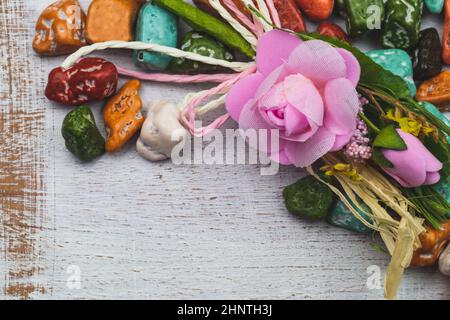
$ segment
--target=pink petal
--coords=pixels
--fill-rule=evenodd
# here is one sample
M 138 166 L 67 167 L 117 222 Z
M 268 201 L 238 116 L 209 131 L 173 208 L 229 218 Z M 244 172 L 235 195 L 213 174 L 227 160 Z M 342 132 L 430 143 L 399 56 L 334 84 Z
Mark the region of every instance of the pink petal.
M 437 172 L 431 172 L 433 173 L 428 173 L 425 181 L 424 185 L 433 185 L 439 182 L 441 177 L 440 178 L 440 174 Z
M 226 107 L 228 112 L 232 118 L 236 121 L 238 121 L 241 112 L 244 106 L 250 99 L 254 98 L 255 93 L 260 85 L 264 80 L 264 76 L 259 73 L 255 73 L 244 78 L 235 84 L 230 91 L 227 96 L 226 101 Z
M 360 79 L 361 73 L 361 67 L 358 61 L 354 55 L 350 52 L 346 50 L 341 48 L 336 49 L 339 53 L 344 59 L 346 65 L 347 73 L 346 78 L 356 87 Z
M 285 152 L 288 158 L 295 166 L 299 167 L 304 168 L 311 165 L 330 151 L 334 144 L 335 140 L 335 135 L 330 132 L 325 128 L 321 127 L 314 136 L 310 139 L 304 142 L 300 143 L 296 142 L 286 141 Z
M 271 72 L 262 82 L 257 90 L 255 94 L 255 98 L 258 100 L 262 99 L 270 90 L 272 90 L 275 85 L 280 82 L 285 78 L 287 74 L 286 71 L 284 63 Z
M 357 92 L 352 83 L 347 79 L 341 78 L 330 81 L 326 84 L 324 92 L 326 109 L 325 107 L 325 116 L 324 125 L 332 132 L 338 135 L 346 135 L 355 130 L 356 126 L 357 115 L 359 111 L 359 100 Z
M 284 82 L 284 90 L 285 96 L 288 102 L 299 111 L 315 123 L 320 126 L 323 124 L 324 112 L 324 104 L 321 96 L 317 89 L 311 81 L 300 74 L 287 76 Z
M 258 71 L 265 75 L 267 75 L 287 60 L 292 51 L 299 45 L 302 43 L 302 40 L 290 33 L 277 30 L 273 30 L 262 35 L 258 43 L 256 60 Z
M 304 114 L 300 113 L 297 109 L 289 105 L 285 110 L 285 126 L 286 132 L 284 133 L 288 136 L 294 135 L 301 134 L 311 128 L 308 121 Z
M 334 152 L 340 151 L 341 149 L 349 143 L 354 133 L 355 132 L 350 132 L 349 134 L 345 135 L 340 135 L 336 136 L 336 140 L 331 151 Z
M 408 188 L 413 187 L 418 187 L 424 184 L 426 178 L 425 159 L 419 154 L 415 154 L 414 151 L 409 149 L 404 151 L 388 150 L 383 149 L 382 151 L 385 157 L 394 164 L 394 168 L 383 168 L 383 170 L 389 174 L 395 179 L 403 186 Z
M 291 73 L 299 73 L 312 80 L 317 86 L 321 86 L 327 82 L 334 79 L 346 77 L 347 73 L 347 68 L 343 57 L 338 52 L 338 51 L 329 44 L 323 41 L 317 40 L 311 40 L 301 44 L 290 54 L 288 61 L 288 68 Z

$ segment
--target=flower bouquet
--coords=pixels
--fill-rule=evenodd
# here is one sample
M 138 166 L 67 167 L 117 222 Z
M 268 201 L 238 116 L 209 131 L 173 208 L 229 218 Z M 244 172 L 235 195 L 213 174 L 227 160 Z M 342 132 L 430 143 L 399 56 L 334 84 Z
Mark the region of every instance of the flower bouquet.
M 203 136 L 218 128 L 230 118 L 238 123 L 244 137 L 249 129 L 267 133 L 265 139 L 247 139 L 248 144 L 266 155 L 274 162 L 304 169 L 310 174 L 284 190 L 283 194 L 286 206 L 291 213 L 311 219 L 326 219 L 332 224 L 359 232 L 378 232 L 391 259 L 386 274 L 385 297 L 395 298 L 405 269 L 411 266 L 431 266 L 440 261 L 441 272 L 449 275 L 450 215 L 448 182 L 450 173 L 449 128 L 447 120 L 431 101 L 444 110 L 450 99 L 449 74 L 442 69 L 448 53 L 447 42 L 442 47 L 435 30 L 420 30 L 423 1 L 409 0 L 411 20 L 404 20 L 407 10 L 395 1 L 380 1 L 224 0 L 194 0 L 198 8 L 179 0 L 130 1 L 110 0 L 93 0 L 86 17 L 76 0 L 61 0 L 46 8 L 38 22 L 34 48 L 42 55 L 71 54 L 60 67 L 51 72 L 46 90 L 46 97 L 59 103 L 78 107 L 67 115 L 62 128 L 67 148 L 82 161 L 91 161 L 106 152 L 117 152 L 136 134 L 140 132 L 136 147 L 139 154 L 148 160 L 157 161 L 169 158 L 192 136 Z M 142 80 L 175 83 L 219 83 L 208 90 L 190 93 L 180 103 L 160 102 L 144 105 L 139 95 Z M 100 58 L 82 58 L 95 51 L 114 48 L 133 49 L 135 63 L 146 71 L 129 70 Z M 381 43 L 387 49 L 364 53 L 350 44 L 351 38 L 366 35 L 371 30 L 369 22 L 375 13 L 381 21 Z M 338 25 L 324 21 L 315 32 L 308 33 L 303 15 L 314 21 L 327 20 L 335 7 L 340 15 L 345 16 L 349 37 Z M 107 138 L 105 143 L 87 103 L 108 99 L 103 110 Z M 195 120 L 224 106 L 227 112 L 205 127 L 197 127 Z M 178 49 L 178 17 L 194 28 L 185 35 Z M 119 75 L 134 78 L 117 91 Z M 450 19 L 450 1 L 446 1 L 446 19 Z M 415 81 L 424 81 L 416 93 Z M 414 67 L 407 52 L 413 53 Z M 448 37 L 450 30 L 445 29 L 444 37 Z

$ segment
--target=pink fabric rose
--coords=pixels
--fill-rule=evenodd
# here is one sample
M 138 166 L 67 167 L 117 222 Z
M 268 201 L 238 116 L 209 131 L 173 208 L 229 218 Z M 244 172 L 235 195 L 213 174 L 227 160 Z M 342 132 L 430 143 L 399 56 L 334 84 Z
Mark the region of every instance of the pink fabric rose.
M 443 167 L 442 163 L 426 148 L 418 138 L 397 128 L 397 132 L 398 132 L 406 144 L 408 148 L 403 151 L 383 149 L 381 150 L 384 155 L 394 166 L 393 168 L 383 168 L 384 171 L 395 179 L 401 186 L 408 188 L 419 187 L 423 185 L 433 185 L 440 181 L 440 176 L 439 172 Z
M 329 152 L 341 150 L 350 140 L 356 128 L 359 103 L 356 87 L 360 77 L 360 66 L 357 60 L 349 51 L 335 48 L 323 41 L 315 40 L 305 42 L 290 33 L 275 30 L 262 35 L 257 50 L 257 72 L 244 78 L 235 85 L 228 95 L 226 103 L 227 109 L 231 117 L 238 122 L 241 129 L 267 130 L 269 136 L 271 129 L 279 129 L 279 147 L 267 146 L 263 151 L 276 161 L 288 165 L 293 164 L 298 167 L 307 167 Z

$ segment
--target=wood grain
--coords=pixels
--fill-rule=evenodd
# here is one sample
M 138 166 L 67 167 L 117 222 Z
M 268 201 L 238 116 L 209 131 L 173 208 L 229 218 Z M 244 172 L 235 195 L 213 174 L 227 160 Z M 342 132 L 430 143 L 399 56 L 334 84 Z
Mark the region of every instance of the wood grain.
M 372 236 L 358 235 L 320 223 L 312 223 L 297 219 L 286 212 L 281 201 L 281 189 L 297 179 L 303 174 L 294 168 L 282 168 L 279 175 L 261 177 L 258 166 L 176 166 L 169 162 L 149 163 L 138 157 L 131 143 L 119 154 L 105 156 L 91 164 L 81 164 L 66 151 L 60 132 L 61 123 L 69 108 L 50 103 L 42 96 L 48 72 L 62 62 L 62 58 L 42 58 L 35 55 L 31 48 L 34 24 L 41 11 L 49 4 L 50 0 L 0 0 L 0 104 L 1 108 L 0 163 L 0 239 L 1 243 L 0 272 L 1 298 L 10 299 L 127 299 L 141 298 L 148 299 L 169 298 L 208 299 L 212 298 L 323 299 L 382 299 L 382 289 L 369 289 L 367 267 L 377 265 L 383 275 L 390 258 L 371 248 Z M 400 298 L 427 299 L 450 299 L 450 281 L 434 269 L 412 269 L 407 271 L 400 293 Z M 188 92 L 201 86 L 149 84 L 143 88 L 143 101 L 165 99 L 178 101 Z M 101 55 L 123 66 L 132 67 L 130 52 L 116 51 Z M 91 105 L 101 126 L 101 104 Z M 82 0 L 82 4 L 86 10 L 89 0 Z

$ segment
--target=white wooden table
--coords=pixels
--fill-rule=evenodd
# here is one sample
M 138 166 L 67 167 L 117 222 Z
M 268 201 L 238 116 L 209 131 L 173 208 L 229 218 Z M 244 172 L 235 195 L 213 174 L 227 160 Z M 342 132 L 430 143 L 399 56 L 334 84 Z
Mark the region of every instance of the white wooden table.
M 281 196 L 282 188 L 298 179 L 302 173 L 294 168 L 282 168 L 280 175 L 263 177 L 257 166 L 174 166 L 171 162 L 149 163 L 137 156 L 132 143 L 118 155 L 107 155 L 89 165 L 78 163 L 65 148 L 60 132 L 61 122 L 70 109 L 48 102 L 43 93 L 49 71 L 61 63 L 62 58 L 43 58 L 36 56 L 31 47 L 34 25 L 41 11 L 49 4 L 50 0 L 0 0 L 0 227 L 0 296 L 6 299 L 69 299 L 132 298 L 157 299 L 161 298 L 218 299 L 239 298 L 290 299 L 367 298 L 382 299 L 382 288 L 367 286 L 378 274 L 370 275 L 366 269 L 379 267 L 383 277 L 389 258 L 371 247 L 371 236 L 355 234 L 321 223 L 301 221 L 285 211 Z M 399 297 L 418 299 L 450 299 L 450 281 L 434 269 L 407 270 Z M 199 87 L 174 85 L 146 84 L 143 95 L 146 101 L 161 99 L 179 100 L 186 93 Z M 131 66 L 130 52 L 116 52 L 107 56 L 114 62 Z M 93 107 L 100 124 L 100 104 Z M 89 1 L 81 1 L 86 10 Z

